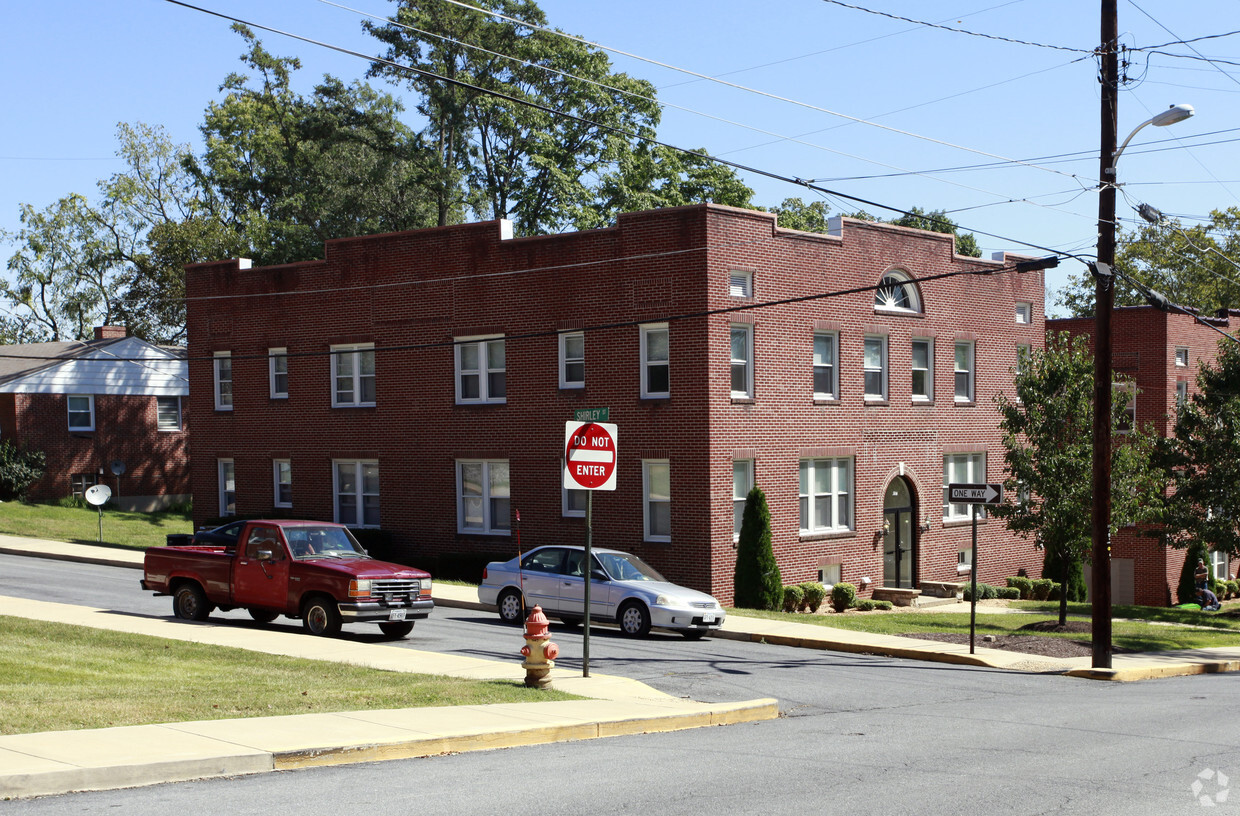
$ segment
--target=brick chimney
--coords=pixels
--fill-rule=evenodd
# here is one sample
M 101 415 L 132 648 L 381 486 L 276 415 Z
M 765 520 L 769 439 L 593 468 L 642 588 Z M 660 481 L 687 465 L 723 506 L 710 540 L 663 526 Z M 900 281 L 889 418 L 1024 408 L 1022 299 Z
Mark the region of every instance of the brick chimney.
M 94 328 L 94 334 L 95 340 L 120 339 L 127 337 L 127 328 L 124 326 L 100 326 Z

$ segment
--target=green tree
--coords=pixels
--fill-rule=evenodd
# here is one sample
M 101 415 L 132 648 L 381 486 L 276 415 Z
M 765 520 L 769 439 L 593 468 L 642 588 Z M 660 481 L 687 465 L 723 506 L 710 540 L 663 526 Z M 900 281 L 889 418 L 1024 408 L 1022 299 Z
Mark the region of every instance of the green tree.
M 737 547 L 737 557 L 734 575 L 734 604 L 741 608 L 766 609 L 779 609 L 783 600 L 783 586 L 779 568 L 773 550 L 769 508 L 763 491 L 755 485 L 748 493 L 742 519 L 742 526 Z
M 762 208 L 777 215 L 777 226 L 788 229 L 824 234 L 827 232 L 830 207 L 825 201 L 812 201 L 807 204 L 799 197 L 785 198 L 777 207 Z
M 1024 359 L 1015 374 L 1015 400 L 1001 394 L 996 400 L 1000 412 L 1005 454 L 1005 491 L 1012 500 L 994 508 L 994 514 L 1005 521 L 1009 529 L 1023 536 L 1033 536 L 1046 551 L 1046 564 L 1059 566 L 1060 574 L 1047 576 L 1071 587 L 1072 573 L 1090 552 L 1092 495 L 1092 399 L 1093 361 L 1085 339 L 1064 333 L 1048 337 L 1045 348 Z M 1111 530 L 1157 517 L 1163 481 L 1152 459 L 1155 437 L 1141 427 L 1117 434 L 1126 421 L 1127 392 L 1117 389 L 1113 393 L 1112 435 L 1119 441 L 1113 446 Z M 1066 624 L 1068 592 L 1061 592 L 1060 625 Z
M 46 464 L 45 454 L 41 451 L 20 449 L 11 440 L 2 440 L 0 444 L 0 500 L 5 501 L 22 498 L 30 487 L 44 475 Z
M 1240 273 L 1233 259 L 1240 257 L 1240 206 L 1212 212 L 1208 222 L 1185 228 L 1178 220 L 1168 219 L 1146 226 L 1134 233 L 1121 233 L 1115 266 L 1119 272 L 1136 280 L 1146 287 L 1162 293 L 1178 304 L 1209 314 L 1224 308 L 1235 308 L 1240 302 Z M 1092 316 L 1094 312 L 1095 289 L 1094 280 L 1087 271 L 1070 278 L 1068 284 L 1058 293 L 1057 302 L 1075 316 Z M 1146 302 L 1141 292 L 1123 277 L 1118 277 L 1115 286 L 1115 302 L 1117 306 L 1140 305 Z
M 1240 345 L 1234 339 L 1222 339 L 1219 344 L 1219 354 L 1215 364 L 1202 364 L 1197 381 L 1198 391 L 1178 410 L 1173 436 L 1165 441 L 1160 459 L 1174 488 L 1166 502 L 1162 520 L 1165 540 L 1170 546 L 1182 548 L 1199 543 L 1211 550 L 1224 552 L 1233 558 L 1240 557 L 1240 398 Z
M 890 222 L 895 225 L 954 235 L 955 239 L 955 252 L 961 256 L 980 257 L 981 251 L 973 233 L 960 233 L 957 224 L 947 216 L 944 210 L 927 211 L 915 206 L 906 214 Z

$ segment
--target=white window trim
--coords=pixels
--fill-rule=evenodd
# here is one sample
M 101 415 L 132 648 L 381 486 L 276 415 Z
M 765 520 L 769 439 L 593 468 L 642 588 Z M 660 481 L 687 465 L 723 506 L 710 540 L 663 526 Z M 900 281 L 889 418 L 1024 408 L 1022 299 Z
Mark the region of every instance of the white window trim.
M 1028 325 L 1032 323 L 1032 303 L 1026 302 L 1017 302 L 1015 305 L 1015 323 L 1023 325 Z
M 268 353 L 269 383 L 269 395 L 271 399 L 288 399 L 287 385 L 288 373 L 288 360 L 286 348 L 269 348 Z M 284 373 L 285 387 L 283 391 L 278 390 L 277 383 L 277 372 L 276 367 L 277 359 L 283 359 L 285 368 Z
M 749 270 L 731 270 L 729 273 L 729 296 L 739 298 L 751 299 L 753 296 L 753 272 Z
M 953 348 L 953 391 L 954 401 L 958 403 L 974 403 L 976 399 L 976 349 L 974 341 L 955 341 Z M 956 393 L 955 376 L 960 373 L 969 373 L 968 395 L 963 397 Z M 957 368 L 956 349 L 961 346 L 966 346 L 968 353 L 967 369 Z
M 1188 382 L 1183 380 L 1176 382 L 1176 404 L 1177 410 L 1188 402 Z
M 157 432 L 169 433 L 184 431 L 182 398 L 179 396 L 166 396 L 162 397 L 156 396 L 156 420 Z M 176 427 L 161 427 L 159 423 L 159 399 L 176 399 Z
M 750 459 L 733 460 L 733 509 L 734 519 L 733 542 L 739 542 L 740 524 L 737 520 L 736 506 L 738 502 L 742 505 L 742 511 L 748 495 L 754 486 L 754 460 Z M 738 497 L 737 493 L 737 469 L 739 465 L 742 469 L 743 490 Z
M 280 490 L 282 483 L 280 478 L 281 474 L 281 464 L 288 465 L 289 479 L 289 483 L 288 481 L 290 498 L 292 494 L 292 485 L 291 462 L 288 458 L 283 459 L 273 459 L 273 506 L 280 508 L 289 508 L 293 507 L 293 503 L 291 499 L 286 502 L 282 502 L 280 496 Z
M 851 457 L 802 458 L 798 463 L 798 526 L 801 522 L 799 505 L 802 498 L 808 500 L 809 527 L 798 527 L 801 536 L 827 533 L 846 532 L 854 530 L 855 506 L 854 486 L 855 482 L 855 460 Z M 815 509 L 816 505 L 814 499 L 819 495 L 831 496 L 832 522 L 829 526 L 820 525 Z M 831 490 L 824 494 L 813 493 L 814 474 L 821 467 L 825 467 L 832 473 L 832 483 Z M 847 523 L 840 524 L 839 504 L 838 500 L 842 493 L 847 499 L 846 505 L 848 516 Z M 839 463 L 845 463 L 847 484 L 842 487 L 835 482 Z M 809 470 L 806 476 L 807 493 L 800 493 L 800 469 L 808 463 Z
M 1178 346 L 1175 348 L 1174 363 L 1176 367 L 1188 367 L 1190 360 L 1190 353 L 1188 347 Z
M 642 399 L 665 399 L 670 397 L 670 333 L 669 324 L 664 323 L 648 324 L 640 326 L 640 346 L 641 372 L 640 395 Z M 648 341 L 649 335 L 656 332 L 662 332 L 668 336 L 668 361 L 652 361 L 648 359 Z M 668 371 L 668 390 L 656 392 L 648 390 L 649 376 L 649 369 L 654 366 L 666 366 Z
M 236 516 L 236 482 L 235 461 L 231 458 L 222 458 L 217 460 L 217 507 L 220 517 Z M 226 488 L 225 470 L 227 466 L 232 472 L 233 491 L 231 491 L 233 498 L 233 507 L 231 513 L 228 509 L 227 496 L 229 492 Z
M 457 533 L 468 535 L 489 535 L 506 536 L 511 535 L 511 526 L 500 527 L 492 517 L 490 468 L 495 462 L 510 466 L 510 460 L 458 459 L 455 463 Z M 481 502 L 483 518 L 481 527 L 467 527 L 464 521 L 464 501 L 462 471 L 462 466 L 469 464 L 480 464 L 482 468 L 480 484 L 481 490 Z M 511 519 L 504 519 L 504 524 L 511 525 Z M 511 468 L 508 475 L 511 487 Z M 509 498 L 511 508 L 511 494 Z
M 374 352 L 374 343 L 361 343 L 330 346 L 331 404 L 333 408 L 376 407 L 376 400 L 361 401 L 362 390 L 361 385 L 363 379 L 361 361 L 362 353 L 367 351 Z M 347 402 L 341 400 L 337 384 L 337 371 L 339 359 L 344 355 L 350 355 L 352 364 L 352 385 L 353 401 Z M 376 399 L 378 376 L 376 359 L 376 369 L 374 377 Z
M 730 390 L 731 398 L 744 399 L 752 399 L 754 395 L 754 332 L 752 324 L 742 323 L 736 324 L 730 324 L 729 335 L 729 350 L 731 356 L 732 334 L 739 331 L 745 334 L 746 347 L 748 355 L 748 359 L 742 361 L 730 356 L 729 381 L 731 386 L 731 368 L 737 364 L 743 362 L 745 369 L 745 391 Z
M 587 490 L 568 488 L 561 486 L 561 511 L 562 517 L 573 518 L 584 518 L 587 512 L 583 509 L 579 510 L 571 508 L 569 501 L 570 493 L 587 493 Z
M 654 501 L 650 496 L 650 467 L 660 465 L 666 467 L 668 471 L 669 498 L 658 502 L 671 505 L 670 491 L 671 486 L 670 460 L 664 459 L 655 460 L 642 460 L 643 536 L 643 540 L 649 542 L 661 542 L 666 543 L 671 541 L 670 529 L 668 535 L 656 535 L 651 533 L 651 518 L 650 509 Z M 669 510 L 669 527 L 670 525 L 670 508 Z
M 1119 380 L 1114 383 L 1114 401 L 1118 403 L 1120 394 L 1127 394 L 1125 405 L 1125 410 L 1129 417 L 1129 428 L 1120 427 L 1115 430 L 1117 434 L 1130 434 L 1137 426 L 1137 393 L 1135 383 L 1131 380 Z
M 987 455 L 985 452 L 945 454 L 943 458 L 943 522 L 967 521 L 972 519 L 972 506 L 968 504 L 947 503 L 947 485 L 955 480 L 952 474 L 957 460 L 967 457 L 968 467 L 964 483 L 979 484 L 986 482 Z M 986 507 L 980 507 L 978 514 L 979 518 L 986 518 Z
M 365 482 L 362 467 L 372 465 L 378 468 L 380 462 L 376 459 L 332 459 L 332 494 L 333 522 L 338 523 L 343 523 L 340 518 L 339 505 L 340 490 L 339 469 L 341 465 L 354 467 L 354 480 L 356 484 L 356 491 L 353 495 L 356 500 L 356 520 L 348 526 L 359 528 L 379 528 L 382 523 L 368 524 L 364 522 L 365 516 L 364 502 L 367 495 L 365 491 Z M 380 516 L 382 511 L 382 501 L 380 493 L 375 493 L 379 500 Z
M 94 395 L 70 394 L 66 401 L 68 412 L 68 416 L 66 418 L 69 432 L 93 432 L 96 428 L 95 399 Z M 89 426 L 73 425 L 72 420 L 73 414 L 89 413 Z M 72 410 L 73 400 L 87 399 L 88 411 L 76 411 Z
M 815 345 L 818 337 L 829 337 L 832 341 L 832 360 L 830 365 L 831 373 L 831 392 L 825 392 L 813 391 L 815 399 L 830 400 L 839 399 L 839 332 L 820 331 L 814 333 Z M 819 366 L 811 361 L 811 384 L 814 382 L 813 370 Z M 813 349 L 811 349 L 811 359 L 813 354 Z
M 213 354 L 213 377 L 214 407 L 216 411 L 232 411 L 234 402 L 231 351 L 218 351 Z M 228 361 L 229 375 L 226 380 L 221 378 L 221 363 L 224 359 Z M 222 387 L 224 383 L 228 384 L 228 393 L 225 398 Z
M 558 342 L 559 350 L 559 389 L 581 389 L 585 388 L 584 369 L 585 365 L 584 332 L 563 332 L 559 334 Z M 568 338 L 581 337 L 582 345 L 582 357 L 573 359 L 568 356 L 567 344 Z M 581 381 L 569 380 L 567 374 L 567 366 L 571 363 L 581 363 L 583 371 Z
M 888 400 L 888 337 L 884 335 L 878 335 L 870 334 L 863 337 L 863 388 L 864 400 L 868 402 L 883 402 Z M 865 384 L 865 375 L 873 371 L 866 362 L 865 353 L 867 345 L 875 341 L 879 342 L 880 352 L 880 366 L 878 370 L 881 381 L 880 392 L 876 394 L 869 393 L 868 388 Z
M 910 399 L 914 402 L 928 403 L 933 402 L 935 389 L 934 376 L 935 344 L 933 338 L 919 337 L 912 337 L 910 345 L 910 387 L 911 389 L 912 372 L 918 370 L 912 366 L 912 343 L 925 343 L 927 347 L 926 378 L 926 387 L 927 393 L 923 395 L 913 393 Z
M 506 385 L 506 344 L 504 335 L 490 335 L 483 337 L 454 338 L 454 380 L 455 402 L 459 404 L 506 404 L 506 387 L 504 396 L 492 397 L 489 392 L 489 375 L 493 373 L 504 372 Z M 505 367 L 493 369 L 488 367 L 488 344 L 497 340 L 505 343 Z M 466 398 L 462 396 L 461 380 L 464 373 L 474 373 L 478 378 L 478 398 Z M 461 351 L 463 346 L 476 346 L 479 369 L 472 369 L 467 372 L 462 370 Z

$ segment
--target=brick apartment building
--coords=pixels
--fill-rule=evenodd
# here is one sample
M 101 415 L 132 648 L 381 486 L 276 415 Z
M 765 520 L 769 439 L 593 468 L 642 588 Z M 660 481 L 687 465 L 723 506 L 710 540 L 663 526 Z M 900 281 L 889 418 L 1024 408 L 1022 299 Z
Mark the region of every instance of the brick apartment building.
M 1125 386 L 1136 398 L 1129 400 L 1129 423 L 1152 427 L 1159 436 L 1173 436 L 1177 406 L 1198 390 L 1195 383 L 1202 363 L 1216 363 L 1220 333 L 1185 314 L 1164 312 L 1149 306 L 1116 308 L 1112 320 L 1112 367 L 1117 380 L 1131 384 Z M 1118 531 L 1112 538 L 1112 603 L 1166 606 L 1176 601 L 1175 592 L 1185 558 L 1184 550 L 1168 549 L 1135 527 Z M 1089 338 L 1092 349 L 1093 317 L 1046 320 L 1047 333 L 1067 332 Z M 1231 319 L 1240 315 L 1235 310 L 1202 319 L 1221 331 L 1231 331 Z M 1225 576 L 1236 572 L 1223 552 L 1213 553 L 1215 575 Z
M 764 488 L 770 506 L 774 545 L 784 582 L 847 580 L 871 590 L 958 579 L 971 547 L 969 507 L 944 503 L 945 481 L 1001 481 L 1003 460 L 994 395 L 1011 388 L 1019 348 L 1044 345 L 1043 273 L 1016 272 L 1011 261 L 956 257 L 952 236 L 839 218 L 826 236 L 779 229 L 769 213 L 702 205 L 621 215 L 614 228 L 514 240 L 507 221 L 471 224 L 328 242 L 324 260 L 258 269 L 236 259 L 187 269 L 191 405 L 196 417 L 192 476 L 197 524 L 219 515 L 282 513 L 383 528 L 409 553 L 517 552 L 513 510 L 520 512 L 522 546 L 584 541 L 584 493 L 561 489 L 564 427 L 575 409 L 607 407 L 618 430 L 618 488 L 593 496 L 593 544 L 637 552 L 673 580 L 731 599 L 740 508 L 752 483 Z M 1023 568 L 1038 576 L 1041 560 L 1032 543 L 985 519 L 979 525 L 979 580 L 997 582 Z M 928 279 L 970 270 L 987 273 Z
M 0 346 L 0 438 L 14 440 L 22 448 L 40 450 L 46 454 L 46 473 L 27 493 L 32 500 L 45 501 L 80 495 L 93 484 L 106 483 L 112 491 L 110 507 L 149 511 L 189 500 L 188 436 L 182 402 L 189 392 L 185 349 L 160 347 L 127 335 L 124 326 L 96 327 L 94 340 Z

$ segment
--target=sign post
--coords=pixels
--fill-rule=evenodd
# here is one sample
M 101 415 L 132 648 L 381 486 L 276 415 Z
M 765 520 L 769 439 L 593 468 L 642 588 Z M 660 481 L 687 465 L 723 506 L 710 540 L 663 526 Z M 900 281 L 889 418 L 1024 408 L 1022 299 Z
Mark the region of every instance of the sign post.
M 563 487 L 567 489 L 587 490 L 585 550 L 584 554 L 583 677 L 589 677 L 589 651 L 591 624 L 592 542 L 592 497 L 595 490 L 615 490 L 617 454 L 617 425 L 593 421 L 592 417 L 608 418 L 609 408 L 577 410 L 574 419 L 566 423 Z
M 994 484 L 948 483 L 949 503 L 963 503 L 971 505 L 972 528 L 972 563 L 970 568 L 971 580 L 970 654 L 975 654 L 975 626 L 976 620 L 978 555 L 977 538 L 977 519 L 980 505 L 991 505 L 1003 503 L 1003 484 Z

